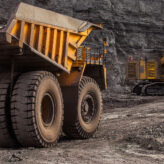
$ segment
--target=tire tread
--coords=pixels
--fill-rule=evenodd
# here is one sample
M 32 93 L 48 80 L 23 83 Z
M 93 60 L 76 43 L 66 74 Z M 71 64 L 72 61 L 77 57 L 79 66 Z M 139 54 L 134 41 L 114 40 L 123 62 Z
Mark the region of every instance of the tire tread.
M 14 147 L 18 146 L 18 144 L 14 135 L 12 128 L 11 119 L 10 114 L 11 116 L 10 109 L 10 82 L 11 80 L 10 73 L 1 73 L 0 76 L 1 77 L 0 84 L 0 147 Z
M 77 139 L 86 139 L 92 137 L 95 132 L 97 131 L 100 121 L 100 119 L 97 127 L 92 133 L 88 133 L 81 127 L 78 117 L 75 119 L 78 120 L 71 125 L 67 126 L 65 126 L 64 131 L 69 137 Z M 93 83 L 97 88 L 100 92 L 100 89 L 96 81 L 93 79 L 89 77 L 85 76 L 83 76 L 83 77 L 79 84 L 78 89 L 78 95 L 80 95 L 85 86 L 89 83 Z M 102 99 L 101 97 L 100 107 L 101 109 L 103 108 Z M 101 111 L 102 113 L 102 110 Z M 100 114 L 101 116 L 101 113 Z M 101 117 L 100 118 L 101 120 Z
M 22 75 L 18 80 L 13 90 L 11 104 L 11 117 L 14 131 L 19 142 L 23 147 L 32 147 L 30 146 L 37 147 L 52 147 L 56 143 L 59 138 L 59 136 L 55 143 L 48 143 L 44 141 L 39 133 L 39 131 L 35 118 L 35 111 L 34 113 L 35 107 L 35 103 L 36 97 L 35 97 L 37 90 L 38 87 L 42 79 L 46 76 L 48 76 L 54 80 L 58 87 L 61 95 L 61 92 L 60 87 L 58 81 L 52 73 L 44 71 L 35 71 L 31 72 L 28 72 Z

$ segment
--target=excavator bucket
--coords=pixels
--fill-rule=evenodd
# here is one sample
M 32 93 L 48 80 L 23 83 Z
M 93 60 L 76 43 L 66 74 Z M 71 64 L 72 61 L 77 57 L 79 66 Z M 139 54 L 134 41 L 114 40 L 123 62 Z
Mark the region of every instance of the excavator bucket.
M 15 11 L 12 15 L 6 27 L 0 30 L 0 45 L 1 49 L 4 45 L 4 41 L 8 47 L 15 46 L 13 47 L 21 48 L 28 47 L 32 53 L 34 53 L 39 58 L 45 59 L 52 64 L 66 72 L 70 72 L 73 63 L 76 59 L 76 52 L 77 48 L 81 45 L 92 30 L 96 29 L 100 29 L 103 27 L 100 25 L 98 25 L 76 19 L 47 10 L 43 9 L 23 3 L 20 3 Z M 28 61 L 28 58 L 24 58 L 24 60 Z M 4 50 L 7 47 L 5 46 Z M 34 65 L 37 67 L 37 64 Z

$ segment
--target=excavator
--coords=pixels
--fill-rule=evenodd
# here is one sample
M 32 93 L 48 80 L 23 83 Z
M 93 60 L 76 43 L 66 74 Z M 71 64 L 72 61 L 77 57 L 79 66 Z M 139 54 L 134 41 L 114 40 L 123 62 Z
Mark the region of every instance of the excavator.
M 126 70 L 126 80 L 131 81 L 137 81 L 137 83 L 132 90 L 132 93 L 134 93 L 138 95 L 158 96 L 163 96 L 164 94 L 164 55 L 160 57 L 156 57 L 153 59 L 148 59 L 146 56 L 144 59 L 142 58 L 135 60 L 134 60 L 131 58 L 128 59 Z

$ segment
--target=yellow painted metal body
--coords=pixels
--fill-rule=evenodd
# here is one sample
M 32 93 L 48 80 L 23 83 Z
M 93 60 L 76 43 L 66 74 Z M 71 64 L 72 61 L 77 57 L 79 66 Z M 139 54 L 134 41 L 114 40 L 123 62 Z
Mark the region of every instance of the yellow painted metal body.
M 128 61 L 128 62 L 126 66 L 126 79 L 131 80 L 140 78 L 139 77 L 138 63 L 139 62 L 134 60 L 132 61 Z
M 140 60 L 139 63 L 139 69 L 138 67 L 139 71 L 139 79 L 146 79 L 147 78 L 146 75 L 146 62 L 144 60 Z
M 58 28 L 59 27 L 50 27 L 46 25 L 27 21 L 23 20 L 16 19 L 12 22 L 14 22 L 14 26 L 11 31 L 8 31 L 9 35 L 19 40 L 19 46 L 23 48 L 23 44 L 26 44 L 40 53 L 45 56 L 56 62 L 64 67 L 69 71 L 71 70 L 72 64 L 76 59 L 75 52 L 76 54 L 76 48 L 79 47 L 92 30 L 92 28 L 91 28 L 84 32 L 77 34 L 67 30 Z
M 8 42 L 13 44 L 15 38 L 16 42 L 21 49 L 25 45 L 29 46 L 31 50 L 37 54 L 43 55 L 44 57 L 48 58 L 57 64 L 64 68 L 69 72 L 71 71 L 72 65 L 77 58 L 76 53 L 77 48 L 82 44 L 91 31 L 97 28 L 101 28 L 101 26 L 95 25 L 88 22 L 82 21 L 56 13 L 22 3 L 19 6 L 6 31 L 7 39 Z
M 80 47 L 79 49 L 78 47 L 77 55 L 76 53 L 77 58 L 73 63 L 73 67 L 83 67 L 86 63 L 88 64 L 92 64 L 103 65 L 103 58 L 104 54 L 100 54 L 97 56 L 91 56 L 87 54 L 87 51 L 91 49 L 88 47 Z
M 106 71 L 106 67 L 103 65 L 96 65 L 98 66 L 94 65 L 93 67 L 87 68 L 92 65 L 88 65 L 84 64 L 82 67 L 82 64 L 79 70 L 75 69 L 78 67 L 74 67 L 74 69 L 70 72 L 72 73 L 68 74 L 64 72 L 58 77 L 59 82 L 61 86 L 67 87 L 74 86 L 78 85 L 79 81 L 81 81 L 81 80 L 83 76 L 87 76 L 92 77 L 99 85 L 101 87 L 99 88 L 103 90 L 107 88 L 107 84 Z M 103 79 L 100 78 L 102 77 Z M 88 72 L 90 73 L 87 73 Z
M 69 71 L 71 70 L 72 64 L 76 59 L 76 50 L 82 43 L 93 29 L 94 28 L 91 28 L 87 29 L 87 31 L 79 33 L 75 33 L 71 31 L 64 29 L 56 27 L 49 26 L 45 24 L 41 24 L 36 22 L 21 20 L 20 20 L 16 18 L 12 21 L 13 27 L 12 29 L 7 31 L 10 36 L 15 38 L 19 40 L 19 46 L 23 48 L 23 44 L 26 44 L 40 53 L 45 56 L 56 62 L 64 67 Z
M 103 72 L 103 80 L 105 84 L 105 87 L 107 87 L 106 80 L 106 69 L 103 63 L 101 55 L 97 57 L 89 57 L 88 59 L 86 52 L 88 48 L 86 47 L 81 47 L 81 45 L 87 37 L 91 32 L 93 30 L 98 29 L 102 29 L 102 26 L 83 21 L 76 19 L 50 11 L 33 6 L 24 3 L 20 3 L 15 13 L 13 13 L 8 23 L 4 29 L 0 30 L 0 47 L 2 48 L 5 42 L 8 48 L 3 50 L 5 51 L 14 45 L 15 50 L 20 49 L 26 52 L 19 55 L 15 54 L 15 65 L 16 71 L 20 72 L 26 70 L 47 70 L 56 73 L 60 72 L 60 77 L 58 77 L 61 86 L 73 85 L 78 83 L 81 79 L 83 75 L 86 71 L 86 65 L 93 65 L 95 69 L 95 65 L 100 66 L 100 72 L 104 71 Z M 5 63 L 7 64 L 10 63 L 12 51 L 8 50 L 7 55 L 3 54 L 6 58 L 5 61 L 10 61 Z M 82 57 L 78 56 L 78 49 L 82 50 L 81 56 Z M 98 76 L 94 78 L 96 81 L 99 77 Z M 0 57 L 4 58 L 1 54 Z M 4 62 L 1 60 L 2 64 Z M 77 71 L 80 69 L 82 71 Z
M 148 61 L 146 64 L 147 71 L 146 69 L 147 75 L 147 79 L 157 79 L 158 78 L 157 75 L 157 65 L 156 61 Z
M 139 80 L 152 80 L 161 79 L 161 72 L 158 72 L 158 65 L 160 65 L 156 62 L 158 61 L 152 60 L 147 60 L 149 61 L 143 60 L 131 60 L 133 61 L 129 61 L 127 65 L 127 79 L 132 80 L 134 79 Z
M 105 85 L 105 89 L 107 89 L 107 75 L 106 77 L 107 74 L 106 67 L 104 67 L 104 77 Z
M 160 73 L 161 79 L 164 79 L 164 53 L 160 60 L 161 69 Z
M 91 49 L 88 47 L 79 47 L 77 53 L 77 60 L 74 61 L 72 67 L 76 70 L 78 68 L 80 68 L 80 71 L 77 71 L 79 72 L 78 75 L 81 75 L 80 79 L 80 81 L 83 75 L 89 76 L 96 80 L 99 84 L 102 87 L 100 87 L 102 90 L 107 88 L 106 68 L 104 64 L 104 58 L 103 60 L 104 55 L 108 55 L 102 51 L 102 53 L 100 53 L 97 55 L 93 53 L 94 54 L 90 54 L 86 51 L 88 51 Z M 69 81 L 69 80 L 62 76 L 62 80 L 63 79 L 61 84 L 65 86 L 66 85 L 65 81 Z M 72 71 L 72 75 L 70 76 L 77 75 L 77 73 L 78 72 L 74 73 Z M 76 77 L 78 78 L 78 76 Z M 60 77 L 59 79 L 61 79 Z M 102 78 L 104 79 L 101 79 Z

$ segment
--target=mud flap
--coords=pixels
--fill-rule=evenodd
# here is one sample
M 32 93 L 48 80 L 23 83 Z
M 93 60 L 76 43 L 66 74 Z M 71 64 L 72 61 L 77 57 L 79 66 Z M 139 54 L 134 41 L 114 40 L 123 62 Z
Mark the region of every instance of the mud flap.
M 64 102 L 64 125 L 71 125 L 77 120 L 75 120 L 77 117 L 76 118 L 77 114 L 78 97 L 78 83 L 77 85 L 62 87 L 63 98 Z
M 72 125 L 76 120 L 75 121 L 77 115 L 78 97 L 78 86 L 81 79 L 83 75 L 83 71 L 85 67 L 80 71 L 78 70 L 74 70 L 69 74 L 64 73 L 59 77 L 58 78 L 59 82 L 61 86 L 63 96 L 64 104 L 64 126 L 68 125 Z

